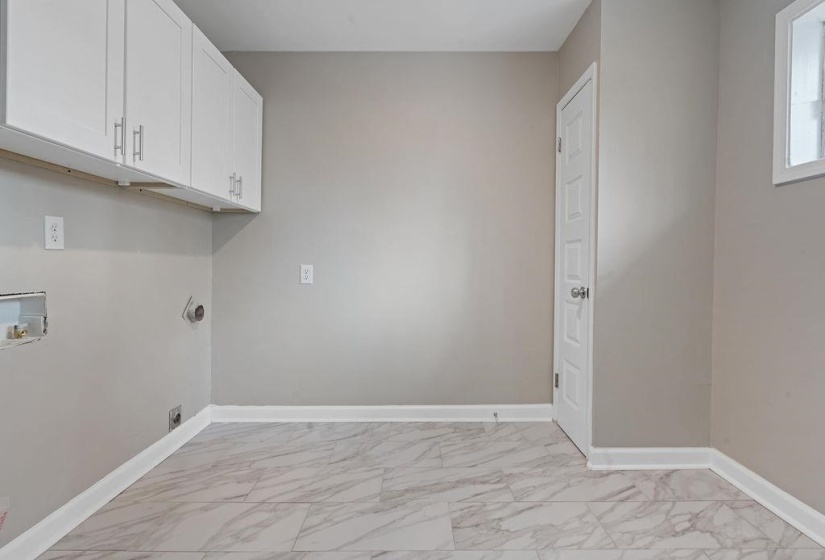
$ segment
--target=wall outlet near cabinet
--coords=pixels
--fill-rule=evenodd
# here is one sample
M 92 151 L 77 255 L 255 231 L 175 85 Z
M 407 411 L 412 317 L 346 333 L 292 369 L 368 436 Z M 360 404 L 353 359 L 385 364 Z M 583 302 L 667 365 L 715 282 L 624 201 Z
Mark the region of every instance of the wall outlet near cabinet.
M 300 265 L 300 284 L 314 284 L 313 275 L 313 265 Z
M 169 411 L 169 433 L 175 429 L 180 426 L 182 419 L 182 409 L 181 405 L 179 405 Z
M 45 219 L 45 244 L 44 246 L 46 250 L 64 250 L 64 221 L 62 217 L 46 216 Z

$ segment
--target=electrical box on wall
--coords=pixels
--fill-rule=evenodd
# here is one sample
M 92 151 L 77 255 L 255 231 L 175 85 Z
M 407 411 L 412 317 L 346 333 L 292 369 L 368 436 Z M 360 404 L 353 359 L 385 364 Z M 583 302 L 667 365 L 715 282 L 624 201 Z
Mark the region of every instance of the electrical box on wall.
M 48 328 L 46 306 L 46 292 L 33 292 L 31 293 L 9 294 L 0 294 L 0 350 L 13 346 L 29 343 L 43 338 L 47 333 Z

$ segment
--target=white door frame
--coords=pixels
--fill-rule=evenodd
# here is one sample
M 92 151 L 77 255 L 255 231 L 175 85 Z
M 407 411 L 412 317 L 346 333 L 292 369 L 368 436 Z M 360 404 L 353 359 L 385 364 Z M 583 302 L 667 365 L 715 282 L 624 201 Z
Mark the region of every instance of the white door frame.
M 593 93 L 592 98 L 592 142 L 590 202 L 591 206 L 590 249 L 590 297 L 588 301 L 588 365 L 584 373 L 588 382 L 586 401 L 586 419 L 587 417 L 585 455 L 589 457 L 592 448 L 593 404 L 593 338 L 596 270 L 597 228 L 597 202 L 598 180 L 597 168 L 598 128 L 598 99 L 597 64 L 595 61 L 557 104 L 556 113 L 556 139 L 561 138 L 561 114 L 563 109 L 582 89 L 588 82 L 592 82 Z M 560 292 L 561 280 L 561 210 L 562 212 L 560 181 L 560 157 L 556 152 L 555 250 L 554 320 L 553 377 L 559 370 L 560 329 L 561 321 L 560 312 L 563 307 L 559 304 L 562 300 Z M 553 403 L 559 403 L 559 391 L 554 382 Z M 558 409 L 554 406 L 554 420 L 558 419 Z

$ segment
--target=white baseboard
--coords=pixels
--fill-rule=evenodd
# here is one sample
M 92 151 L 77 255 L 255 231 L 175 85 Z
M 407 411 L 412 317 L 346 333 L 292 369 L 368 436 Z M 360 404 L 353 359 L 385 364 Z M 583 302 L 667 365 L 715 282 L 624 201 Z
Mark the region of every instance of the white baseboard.
M 46 551 L 85 520 L 173 453 L 211 423 L 210 408 L 206 407 L 202 411 L 122 465 L 24 533 L 0 549 L 0 560 L 33 560 Z
M 713 448 L 592 448 L 588 465 L 591 470 L 661 470 L 684 469 L 709 469 L 728 481 L 779 517 L 821 545 L 825 547 L 825 514 L 819 512 L 776 486 L 718 450 Z
M 431 405 L 365 406 L 241 406 L 211 405 L 212 422 L 491 422 L 495 421 L 494 413 L 498 413 L 498 420 L 505 422 L 533 422 L 552 421 L 552 404 L 529 404 L 527 405 L 465 405 L 445 406 Z
M 711 455 L 711 467 L 714 472 L 735 486 L 788 523 L 815 541 L 825 548 L 825 514 L 819 512 L 768 481 L 718 450 L 713 449 Z
M 711 448 L 591 448 L 588 465 L 591 470 L 644 470 L 707 469 L 711 467 Z
M 495 421 L 494 413 L 498 413 L 498 420 L 511 422 L 528 421 L 552 421 L 552 406 L 548 404 L 533 405 L 469 405 L 447 406 L 306 406 L 289 407 L 269 406 L 208 406 L 181 426 L 128 461 L 8 544 L 0 550 L 0 560 L 33 560 L 51 547 L 85 520 L 168 457 L 213 422 L 374 422 L 433 421 L 470 422 Z
M 374 422 L 433 421 L 466 422 L 494 421 L 493 413 L 498 412 L 500 421 L 551 421 L 552 406 L 538 405 L 389 406 L 297 407 L 261 406 L 208 406 L 178 429 L 156 442 L 8 544 L 0 550 L 0 560 L 33 560 L 52 546 L 86 519 L 173 453 L 212 422 Z M 779 488 L 716 449 L 700 448 L 592 448 L 588 465 L 593 470 L 644 470 L 711 469 L 788 523 L 825 547 L 825 516 Z

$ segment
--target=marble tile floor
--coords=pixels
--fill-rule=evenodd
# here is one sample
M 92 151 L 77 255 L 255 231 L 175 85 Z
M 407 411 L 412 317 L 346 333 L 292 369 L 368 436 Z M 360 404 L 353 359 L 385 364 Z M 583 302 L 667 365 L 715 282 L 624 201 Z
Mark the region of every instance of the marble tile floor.
M 825 560 L 825 550 L 711 472 L 702 470 L 611 472 L 588 472 L 582 455 L 554 423 L 407 423 L 249 424 L 213 424 L 55 545 L 39 560 L 680 560 Z

